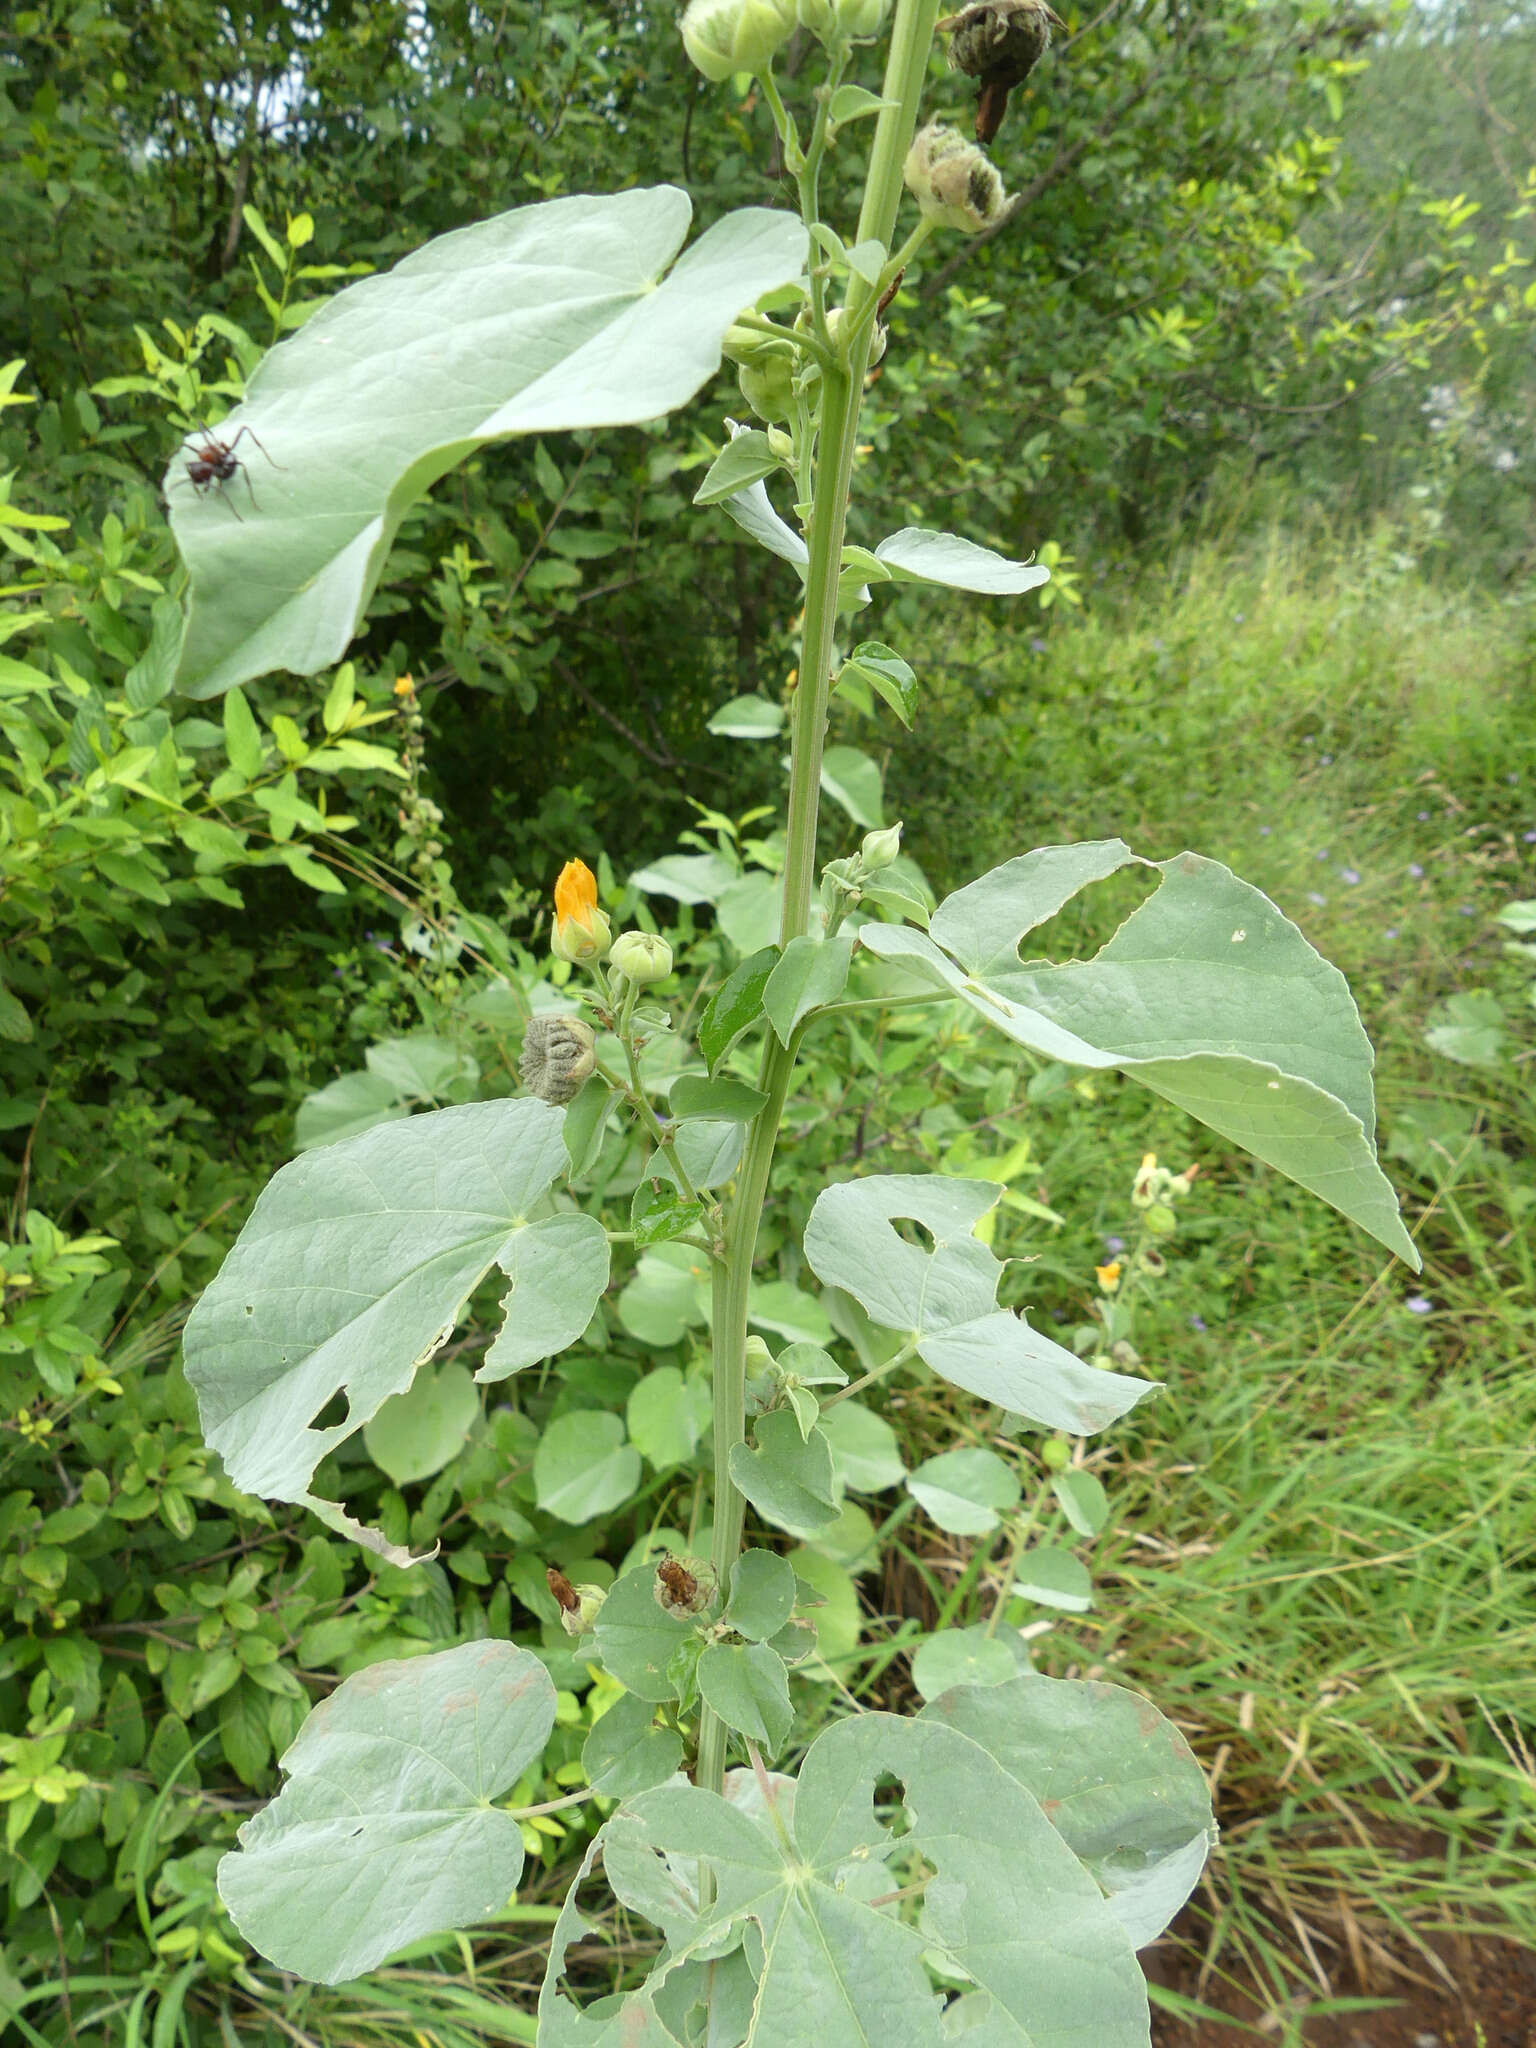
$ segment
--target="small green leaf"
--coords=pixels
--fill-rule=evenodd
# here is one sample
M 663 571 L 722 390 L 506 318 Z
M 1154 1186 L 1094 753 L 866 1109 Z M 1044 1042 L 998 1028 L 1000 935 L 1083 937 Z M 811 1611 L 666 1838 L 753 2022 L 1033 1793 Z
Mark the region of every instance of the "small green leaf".
M 894 104 L 856 85 L 844 84 L 832 94 L 828 107 L 829 120 L 838 125 L 880 113 L 885 108 Z
M 334 1983 L 362 1975 L 413 1940 L 485 1918 L 503 1908 L 521 1873 L 524 1849 L 517 1820 L 491 1805 L 543 1751 L 555 1718 L 555 1689 L 538 1658 L 507 1643 L 484 1639 L 419 1659 L 381 1663 L 347 1680 L 313 1710 L 281 1762 L 289 1781 L 279 1798 L 239 1830 L 239 1846 L 218 1865 L 219 1891 L 243 1937 L 280 1968 L 316 1982 Z
M 709 1296 L 708 1260 L 705 1254 L 685 1245 L 661 1244 L 641 1254 L 634 1276 L 618 1296 L 617 1313 L 623 1329 L 643 1344 L 659 1349 L 678 1342 L 687 1331 L 707 1321 Z
M 686 1380 L 678 1368 L 664 1365 L 647 1374 L 634 1387 L 627 1402 L 626 1417 L 630 1442 L 658 1472 L 689 1462 L 709 1422 L 710 1402 L 708 1388 L 698 1381 Z
M 740 1443 L 731 1448 L 729 1464 L 732 1482 L 767 1521 L 793 1532 L 811 1531 L 837 1518 L 832 1451 L 820 1429 L 813 1429 L 808 1440 L 802 1437 L 796 1418 L 784 1409 L 761 1415 L 753 1425 L 753 1448 Z
M 247 781 L 252 781 L 261 773 L 265 762 L 265 750 L 257 724 L 242 693 L 237 688 L 227 693 L 223 709 L 223 722 L 226 754 L 231 766 Z
M 859 748 L 843 745 L 826 748 L 821 764 L 820 785 L 823 792 L 835 802 L 859 825 L 868 830 L 883 826 L 883 784 L 879 766 Z
M 595 1163 L 604 1139 L 608 1115 L 619 1094 L 601 1076 L 594 1074 L 588 1078 L 576 1096 L 566 1107 L 563 1137 L 569 1162 L 569 1177 L 573 1182 L 582 1179 Z
M 605 1668 L 631 1692 L 643 1700 L 658 1704 L 674 1701 L 678 1691 L 666 1673 L 681 1644 L 697 1640 L 693 1625 L 664 1612 L 655 1597 L 655 1568 L 648 1562 L 621 1576 L 609 1590 L 595 1621 L 597 1650 Z
M 631 1205 L 630 1223 L 636 1247 L 640 1249 L 672 1240 L 691 1230 L 700 1223 L 704 1213 L 702 1202 L 684 1198 L 671 1183 L 647 1178 L 636 1188 Z
M 712 1073 L 731 1046 L 763 1013 L 763 993 L 780 957 L 777 948 L 769 945 L 740 962 L 713 996 L 702 1017 L 698 1033 L 699 1047 Z
M 682 1754 L 682 1739 L 674 1729 L 656 1727 L 653 1704 L 627 1692 L 595 1722 L 582 1748 L 582 1766 L 593 1789 L 613 1798 L 629 1798 L 666 1782 L 679 1770 Z
M 701 1697 L 725 1724 L 774 1755 L 790 1733 L 794 1718 L 783 1660 L 763 1642 L 739 1644 L 712 1644 L 704 1650 L 698 1661 L 697 1680 Z
M 1085 1537 L 1096 1536 L 1104 1526 L 1109 1516 L 1109 1503 L 1103 1487 L 1096 1477 L 1080 1469 L 1070 1467 L 1051 1475 L 1051 1487 L 1073 1529 Z
M 938 1527 L 955 1535 L 980 1536 L 996 1528 L 1001 1517 L 1018 1506 L 1022 1491 L 1017 1475 L 1003 1459 L 983 1447 L 961 1447 L 929 1459 L 907 1476 L 908 1489 Z
M 695 505 L 709 505 L 731 496 L 779 470 L 782 466 L 778 458 L 770 451 L 766 433 L 752 428 L 735 436 L 714 460 L 694 496 Z M 712 719 L 709 726 L 710 731 L 729 730 L 718 727 Z M 746 737 L 760 736 L 749 732 Z
M 562 1413 L 547 1425 L 534 1456 L 533 1473 L 538 1509 L 577 1526 L 614 1511 L 626 1502 L 639 1486 L 642 1471 L 640 1454 L 626 1442 L 624 1422 L 617 1416 L 593 1409 Z
M 789 1340 L 791 1350 L 804 1343 L 817 1348 L 832 1338 L 830 1321 L 820 1301 L 786 1280 L 752 1282 L 749 1292 L 748 1321 L 756 1328 L 768 1330 Z
M 883 1418 L 857 1401 L 844 1399 L 825 1411 L 820 1425 L 831 1447 L 835 1473 L 841 1484 L 857 1492 L 876 1492 L 900 1484 L 907 1473 L 894 1430 Z
M 468 1369 L 456 1363 L 420 1370 L 410 1389 L 385 1401 L 364 1427 L 364 1442 L 372 1459 L 398 1487 L 417 1482 L 440 1470 L 462 1449 L 480 1413 L 480 1397 Z
M 984 1623 L 965 1628 L 942 1630 L 927 1638 L 914 1654 L 911 1668 L 914 1687 L 925 1701 L 933 1699 L 957 1686 L 995 1686 L 1019 1677 L 1022 1663 L 1027 1666 L 1027 1652 L 1015 1631 L 991 1632 Z
M 1086 1612 L 1093 1606 L 1091 1577 L 1085 1566 L 1069 1552 L 1050 1546 L 1035 1546 L 1025 1553 L 1018 1566 L 1014 1592 L 1039 1604 L 1067 1612 Z
M 842 689 L 845 683 L 861 682 L 876 692 L 893 710 L 904 725 L 910 729 L 920 690 L 914 671 L 895 651 L 882 643 L 871 641 L 861 643 L 853 649 L 838 674 L 836 687 Z
M 738 1633 L 757 1641 L 767 1641 L 783 1628 L 793 1612 L 796 1598 L 795 1573 L 785 1558 L 764 1550 L 747 1550 L 738 1557 L 732 1573 L 730 1598 L 722 1619 Z
M 697 1075 L 682 1075 L 673 1084 L 669 1099 L 669 1113 L 674 1120 L 711 1119 L 744 1123 L 753 1121 L 768 1099 L 761 1091 L 733 1078 L 706 1079 Z
M 797 1025 L 814 1010 L 838 1000 L 846 985 L 852 957 L 852 936 L 840 934 L 822 942 L 803 935 L 791 941 L 764 983 L 761 1003 L 780 1042 L 787 1047 Z
M 747 739 L 771 738 L 777 736 L 784 727 L 786 715 L 782 705 L 756 695 L 745 695 L 732 699 L 715 713 L 707 723 L 707 730 L 714 735 Z

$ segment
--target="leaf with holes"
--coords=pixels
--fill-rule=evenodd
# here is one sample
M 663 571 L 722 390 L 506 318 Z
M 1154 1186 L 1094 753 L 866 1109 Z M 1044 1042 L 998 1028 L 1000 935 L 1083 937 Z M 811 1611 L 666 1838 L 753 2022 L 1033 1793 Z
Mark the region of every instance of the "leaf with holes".
M 491 1380 L 562 1350 L 584 1331 L 608 1277 L 607 1240 L 596 1219 L 568 1214 L 529 1220 L 566 1163 L 561 1110 L 530 1098 L 466 1105 L 392 1123 L 300 1156 L 275 1175 L 186 1325 L 183 1354 L 206 1436 L 238 1488 L 270 1498 L 306 1503 L 347 1533 L 401 1562 L 410 1559 L 308 1492 L 312 1475 L 324 1454 L 363 1426 L 446 1342 L 480 1279 L 498 1265 L 512 1278 L 503 1326 L 477 1377 Z M 346 1419 L 318 1426 L 316 1419 L 339 1393 L 347 1397 Z
M 600 1837 L 605 1873 L 621 1904 L 658 1925 L 667 1943 L 647 1983 L 591 2015 L 580 2014 L 557 1987 L 577 1926 L 574 1887 L 555 1933 L 540 2006 L 542 2048 L 593 2048 L 667 2041 L 658 2013 L 672 1973 L 740 1946 L 757 1985 L 745 2042 L 764 2048 L 811 2038 L 838 2046 L 877 2041 L 901 2048 L 935 2048 L 978 2024 L 978 2039 L 1041 2048 L 1147 2048 L 1149 2021 L 1145 1984 L 1125 1927 L 1075 1846 L 1047 1817 L 1031 1787 L 974 1738 L 933 1718 L 903 1721 L 878 1711 L 840 1722 L 813 1741 L 795 1782 L 769 1776 L 758 1789 L 727 1785 L 735 1798 L 675 1784 L 638 1796 L 605 1824 Z M 877 1787 L 897 1779 L 911 1830 L 893 1832 L 876 1804 Z M 895 1914 L 869 1903 L 912 1884 L 922 1891 L 915 1915 Z M 950 2012 L 928 1973 L 928 1958 L 952 1981 L 974 1986 Z M 694 1872 L 702 1864 L 711 1876 L 711 1900 L 701 1902 Z
M 955 1385 L 1047 1427 L 1085 1435 L 1105 1428 L 1153 1389 L 1150 1382 L 1093 1368 L 995 1302 L 1002 1267 L 972 1233 L 1003 1191 L 996 1183 L 926 1176 L 875 1176 L 825 1189 L 813 1207 L 803 1241 L 806 1259 L 823 1283 L 849 1292 L 877 1322 L 906 1336 L 932 1370 Z M 932 1234 L 933 1250 L 907 1242 L 893 1226 L 897 1219 L 910 1219 Z
M 331 1984 L 360 1976 L 412 1941 L 485 1918 L 502 1909 L 521 1876 L 524 1854 L 519 1822 L 492 1804 L 543 1751 L 555 1719 L 555 1687 L 537 1657 L 508 1643 L 485 1640 L 417 1659 L 377 1663 L 352 1676 L 312 1710 L 281 1764 L 289 1780 L 277 1799 L 239 1829 L 238 1846 L 218 1867 L 219 1892 L 244 1938 L 279 1969 Z
M 1320 1197 L 1417 1269 L 1420 1263 L 1374 1150 L 1373 1055 L 1345 980 L 1264 895 L 1218 863 L 1187 852 L 1162 863 L 1142 862 L 1117 840 L 1041 849 L 1010 862 L 952 895 L 933 913 L 927 937 L 902 926 L 861 928 L 862 945 L 930 986 L 948 989 L 1013 1040 L 1053 1061 L 1125 1072 Z M 1162 882 L 1090 961 L 1022 961 L 1019 942 L 1086 886 L 1131 862 L 1159 871 Z

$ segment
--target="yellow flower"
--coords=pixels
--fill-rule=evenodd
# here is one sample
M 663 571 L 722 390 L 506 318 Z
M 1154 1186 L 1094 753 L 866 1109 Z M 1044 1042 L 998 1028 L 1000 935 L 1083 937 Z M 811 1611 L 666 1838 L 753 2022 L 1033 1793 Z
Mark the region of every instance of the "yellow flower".
M 611 930 L 607 918 L 597 907 L 596 879 L 583 861 L 576 859 L 566 863 L 556 881 L 554 892 L 556 919 L 551 945 L 556 956 L 573 963 L 589 964 L 601 961 L 607 953 L 611 938 Z
M 1095 1266 L 1095 1272 L 1100 1288 L 1106 1294 L 1112 1293 L 1117 1288 L 1122 1269 L 1120 1261 L 1115 1260 L 1106 1264 Z
M 393 686 L 393 694 L 398 698 L 410 698 L 414 693 L 414 682 L 412 676 L 408 673 L 404 673 L 396 680 Z

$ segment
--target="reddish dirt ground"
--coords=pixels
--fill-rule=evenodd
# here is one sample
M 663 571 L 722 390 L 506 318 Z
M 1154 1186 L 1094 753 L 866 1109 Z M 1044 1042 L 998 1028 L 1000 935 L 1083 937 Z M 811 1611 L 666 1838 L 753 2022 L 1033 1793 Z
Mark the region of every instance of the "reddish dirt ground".
M 1339 1998 L 1373 1997 L 1392 2001 L 1382 2009 L 1304 2018 L 1299 2025 L 1307 2048 L 1536 2048 L 1536 1952 L 1503 1940 L 1452 1938 L 1434 1942 L 1435 1950 L 1459 1987 L 1456 1995 L 1406 1981 L 1336 1984 Z M 1263 2020 L 1264 2006 L 1241 1999 L 1223 1985 L 1198 1983 L 1198 1966 L 1173 1949 L 1159 1947 L 1141 1958 L 1151 1980 L 1247 2024 L 1218 2025 L 1213 2021 L 1185 2022 L 1154 2011 L 1152 2037 L 1156 2048 L 1247 2048 L 1283 2038 L 1284 2028 L 1276 2019 Z M 1428 1974 L 1422 1958 L 1406 1958 L 1420 1977 Z

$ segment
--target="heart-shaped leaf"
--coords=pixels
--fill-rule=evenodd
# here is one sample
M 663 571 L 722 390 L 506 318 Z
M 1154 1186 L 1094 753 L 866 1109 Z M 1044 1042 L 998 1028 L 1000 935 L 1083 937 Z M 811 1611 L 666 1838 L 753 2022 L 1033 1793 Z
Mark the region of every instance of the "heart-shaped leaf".
M 345 289 L 260 364 L 242 404 L 216 430 L 244 472 L 206 491 L 187 490 L 187 454 L 177 454 L 167 478 L 174 529 L 191 577 L 191 605 L 178 676 L 181 689 L 203 698 L 279 667 L 307 675 L 338 660 L 358 627 L 402 516 L 435 481 L 482 444 L 517 434 L 648 421 L 683 405 L 718 367 L 723 332 L 743 306 L 801 274 L 808 240 L 801 224 L 785 212 L 749 208 L 720 220 L 668 271 L 686 235 L 692 207 L 682 190 L 665 186 L 602 197 L 567 197 L 512 211 L 436 239 L 388 272 Z
M 876 1176 L 827 1188 L 818 1198 L 805 1231 L 805 1258 L 823 1283 L 850 1293 L 878 1323 L 907 1335 L 930 1368 L 953 1384 L 1048 1427 L 1087 1435 L 1106 1427 L 1152 1390 L 1152 1382 L 1094 1369 L 995 1302 L 1002 1267 L 973 1234 L 975 1224 L 996 1205 L 1003 1190 L 995 1183 L 927 1176 Z M 894 1219 L 911 1219 L 933 1234 L 933 1251 L 906 1242 L 894 1227 Z
M 186 1374 L 197 1394 L 203 1431 L 238 1487 L 270 1498 L 306 1502 L 336 1524 L 339 1511 L 312 1498 L 308 1486 L 320 1457 L 365 1424 L 446 1341 L 481 1277 L 498 1264 L 512 1279 L 504 1325 L 477 1377 L 493 1380 L 561 1350 L 584 1331 L 608 1277 L 607 1239 L 596 1219 L 568 1214 L 528 1220 L 566 1163 L 561 1110 L 527 1098 L 467 1105 L 388 1124 L 292 1160 L 267 1186 L 225 1262 L 189 1318 L 183 1338 Z M 349 1404 L 344 1420 L 316 1427 L 314 1418 L 341 1392 Z M 368 1542 L 368 1535 L 347 1522 L 347 1533 Z
M 525 1858 L 519 1822 L 492 1804 L 543 1751 L 555 1718 L 555 1689 L 541 1661 L 505 1641 L 481 1640 L 419 1659 L 379 1662 L 349 1678 L 311 1712 L 281 1763 L 289 1781 L 277 1799 L 239 1829 L 238 1844 L 218 1865 L 218 1890 L 243 1936 L 280 1969 L 332 1984 L 364 1974 L 414 1939 L 465 1925 L 500 1910 L 517 1884 Z
M 1006 1035 L 1048 1058 L 1079 1066 L 1121 1069 L 1325 1200 L 1417 1269 L 1420 1263 L 1374 1152 L 1373 1055 L 1346 983 L 1269 900 L 1218 863 L 1188 852 L 1156 864 L 1163 882 L 1091 960 L 1057 964 L 1019 959 L 1019 941 L 1088 883 L 1137 858 L 1114 841 L 1040 850 L 1005 865 L 947 899 L 932 916 L 928 937 L 900 926 L 861 927 L 860 944 L 933 986 L 948 988 Z

